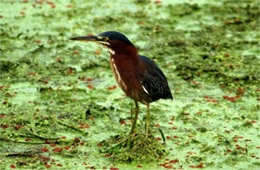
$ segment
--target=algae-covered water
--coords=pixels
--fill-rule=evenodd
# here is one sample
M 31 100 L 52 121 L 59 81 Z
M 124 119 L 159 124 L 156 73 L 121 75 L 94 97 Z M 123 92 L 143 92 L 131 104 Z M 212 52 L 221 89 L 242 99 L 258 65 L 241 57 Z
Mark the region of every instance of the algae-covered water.
M 260 5 L 258 0 L 221 1 L 213 0 L 150 0 L 109 1 L 65 0 L 48 1 L 44 0 L 1 0 L 0 5 L 0 169 L 121 169 L 238 169 L 259 169 L 260 149 L 259 119 L 260 115 L 260 55 L 259 44 L 260 38 L 259 27 Z M 73 36 L 101 33 L 108 30 L 116 30 L 124 33 L 136 46 L 141 54 L 148 56 L 156 62 L 165 73 L 175 100 L 161 100 L 151 105 L 153 139 L 163 144 L 162 132 L 166 140 L 164 144 L 169 154 L 156 161 L 144 161 L 121 162 L 111 159 L 113 155 L 99 152 L 105 149 L 101 142 L 119 135 L 123 136 L 129 133 L 131 125 L 130 116 L 135 104 L 126 97 L 116 84 L 109 63 L 109 52 L 101 46 L 93 43 L 74 42 L 69 40 Z M 137 131 L 143 132 L 146 107 L 142 106 L 137 125 Z

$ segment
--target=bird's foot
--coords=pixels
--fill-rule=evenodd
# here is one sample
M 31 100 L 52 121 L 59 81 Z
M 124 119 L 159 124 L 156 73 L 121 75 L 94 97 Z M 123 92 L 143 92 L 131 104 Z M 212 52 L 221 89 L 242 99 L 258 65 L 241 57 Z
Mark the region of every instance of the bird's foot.
M 145 133 L 133 133 L 135 134 L 127 135 L 118 135 L 111 137 L 107 140 L 100 142 L 102 143 L 101 148 L 100 147 L 102 153 L 110 154 L 112 159 L 116 161 L 122 161 L 126 162 L 139 161 L 141 160 L 146 161 L 150 160 L 152 161 L 160 159 L 160 158 L 168 153 L 166 147 L 165 149 L 165 145 L 158 141 L 152 134 L 148 134 L 147 138 L 146 136 L 145 138 Z

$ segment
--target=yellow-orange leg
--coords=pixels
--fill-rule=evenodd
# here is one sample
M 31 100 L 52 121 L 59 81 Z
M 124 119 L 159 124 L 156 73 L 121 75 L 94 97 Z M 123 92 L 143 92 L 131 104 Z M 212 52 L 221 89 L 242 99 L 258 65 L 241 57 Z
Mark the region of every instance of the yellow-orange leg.
M 149 130 L 150 118 L 150 113 L 149 104 L 147 104 L 147 111 L 146 118 L 145 131 L 145 137 L 147 138 L 149 134 Z
M 134 134 L 136 123 L 138 118 L 139 108 L 138 103 L 139 102 L 135 101 L 135 106 L 136 106 L 135 111 L 134 115 L 135 113 L 134 117 L 131 130 L 130 133 L 130 135 Z

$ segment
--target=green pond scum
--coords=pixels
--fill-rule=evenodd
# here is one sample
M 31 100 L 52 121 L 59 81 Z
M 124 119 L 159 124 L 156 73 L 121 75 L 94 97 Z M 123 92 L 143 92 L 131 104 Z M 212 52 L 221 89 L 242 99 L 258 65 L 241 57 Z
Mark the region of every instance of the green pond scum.
M 225 0 L 134 0 L 124 1 L 118 0 L 110 1 L 100 0 L 96 1 L 76 0 L 1 0 L 0 5 L 0 169 L 132 169 L 260 169 L 260 147 L 260 80 L 259 19 L 260 13 L 258 0 L 241 0 L 237 1 Z M 75 35 L 97 34 L 109 30 L 116 30 L 125 34 L 136 46 L 140 53 L 154 60 L 165 73 L 174 96 L 174 100 L 161 100 L 151 104 L 152 136 L 145 140 L 142 135 L 144 131 L 145 106 L 140 106 L 140 116 L 137 122 L 137 137 L 127 138 L 131 125 L 130 119 L 134 104 L 117 86 L 110 68 L 108 51 L 98 44 L 68 41 Z
M 158 140 L 152 135 L 149 136 L 149 138 L 145 137 L 145 134 L 137 134 L 133 136 L 126 135 L 128 136 L 122 136 L 118 135 L 110 137 L 110 139 L 102 141 L 102 142 L 98 144 L 99 146 L 103 148 L 102 150 L 101 148 L 101 153 L 103 153 L 113 161 L 116 162 L 130 163 L 134 161 L 135 162 L 144 162 L 144 163 L 158 160 L 168 154 L 168 152 L 163 143 L 158 142 Z

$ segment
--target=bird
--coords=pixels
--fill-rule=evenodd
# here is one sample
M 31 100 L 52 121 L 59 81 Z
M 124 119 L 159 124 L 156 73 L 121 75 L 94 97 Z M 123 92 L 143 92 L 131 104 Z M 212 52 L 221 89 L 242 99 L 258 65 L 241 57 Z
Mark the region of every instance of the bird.
M 145 120 L 145 138 L 148 138 L 150 131 L 149 127 L 150 121 L 150 103 L 151 103 L 160 99 L 173 99 L 171 91 L 169 87 L 167 79 L 163 72 L 156 64 L 156 63 L 147 57 L 139 54 L 137 49 L 133 43 L 122 33 L 115 31 L 108 31 L 95 35 L 90 34 L 86 36 L 79 36 L 71 38 L 70 40 L 84 41 L 91 42 L 95 42 L 107 47 L 110 54 L 110 64 L 116 80 L 119 86 L 125 94 L 127 96 L 134 100 L 135 105 L 134 114 L 130 135 L 135 135 L 135 128 L 138 117 L 139 111 L 139 103 L 146 105 L 147 109 Z

